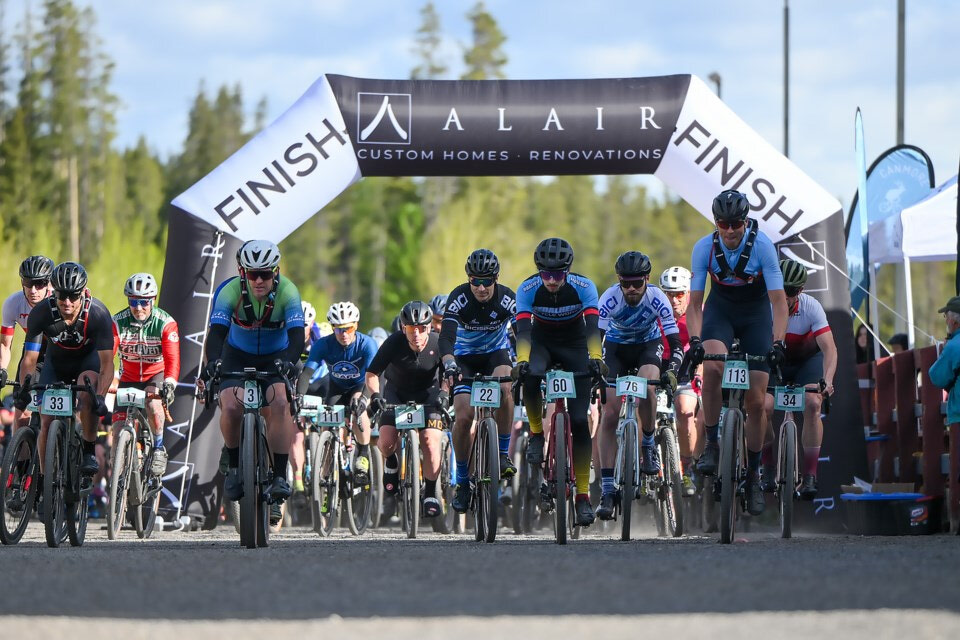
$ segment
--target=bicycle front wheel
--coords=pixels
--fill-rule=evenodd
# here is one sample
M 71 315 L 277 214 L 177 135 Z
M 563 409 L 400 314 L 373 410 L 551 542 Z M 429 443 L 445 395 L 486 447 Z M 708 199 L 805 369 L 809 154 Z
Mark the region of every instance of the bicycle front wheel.
M 555 542 L 562 545 L 567 543 L 568 510 L 567 505 L 568 459 L 566 431 L 568 427 L 563 414 L 556 414 L 553 428 L 552 437 L 554 444 L 554 479 L 555 483 L 554 500 L 554 516 Z
M 257 492 L 257 462 L 256 458 L 257 440 L 257 416 L 251 413 L 246 413 L 243 417 L 241 437 L 241 447 L 240 472 L 243 494 L 239 501 L 239 513 L 241 543 L 244 547 L 252 549 L 257 547 L 257 521 L 259 516 L 258 509 L 260 501 Z
M 337 506 L 334 497 L 337 491 L 339 470 L 335 458 L 335 448 L 334 433 L 330 430 L 324 430 L 320 435 L 313 471 L 313 491 L 314 527 L 316 532 L 322 537 L 328 537 L 333 531 L 337 518 Z
M 379 528 L 381 516 L 383 512 L 383 502 L 384 498 L 382 481 L 383 469 L 383 458 L 379 449 L 375 444 L 371 443 L 370 447 L 371 459 L 371 467 L 370 471 L 371 483 L 371 505 L 369 527 L 373 529 Z
M 620 506 L 621 512 L 621 540 L 626 541 L 631 540 L 632 509 L 636 496 L 636 463 L 638 455 L 638 442 L 637 423 L 633 420 L 629 420 L 623 425 L 623 440 L 621 452 L 621 466 L 622 472 Z
M 115 540 L 120 531 L 125 519 L 128 499 L 127 492 L 135 454 L 134 449 L 133 434 L 125 428 L 121 428 L 114 443 L 109 494 L 109 502 L 107 510 L 107 530 L 109 540 Z
M 405 440 L 403 475 L 401 481 L 402 493 L 402 505 L 408 538 L 416 538 L 418 531 L 420 519 L 420 470 L 419 433 L 415 430 L 407 430 Z
M 48 428 L 44 464 L 43 517 L 46 541 L 49 547 L 58 547 L 66 538 L 66 510 L 65 499 L 67 468 L 66 443 L 66 426 L 59 420 L 53 420 Z
M 453 532 L 456 513 L 451 506 L 454 495 L 454 486 L 452 479 L 454 465 L 451 441 L 447 432 L 444 432 L 441 443 L 440 454 L 440 474 L 437 481 L 437 498 L 441 505 L 441 514 L 431 520 L 432 527 L 434 532 L 445 534 L 449 534 Z
M 478 514 L 482 513 L 483 529 L 483 540 L 489 543 L 494 542 L 496 537 L 499 517 L 498 513 L 500 477 L 498 435 L 496 422 L 492 418 L 488 418 L 478 427 L 477 436 L 480 442 L 477 450 L 481 457 L 478 461 L 477 470 Z
M 83 546 L 88 520 L 88 498 L 93 479 L 82 477 L 80 473 L 80 467 L 82 460 L 82 440 L 78 432 L 71 434 L 67 434 L 68 445 L 67 450 L 67 490 L 65 494 L 66 499 L 67 531 L 71 546 Z
M 36 498 L 37 488 L 36 482 L 37 476 L 36 434 L 31 427 L 20 427 L 14 434 L 4 453 L 0 481 L 0 510 L 3 514 L 0 518 L 0 541 L 6 545 L 18 544 L 27 528 Z
M 778 485 L 781 534 L 782 538 L 792 538 L 792 522 L 794 507 L 794 496 L 797 484 L 797 427 L 793 421 L 786 421 L 782 424 L 779 436 L 779 446 Z
M 720 462 L 721 502 L 720 517 L 720 525 L 721 543 L 728 544 L 734 540 L 735 531 L 737 500 L 737 493 L 739 485 L 740 466 L 742 454 L 741 450 L 743 438 L 742 431 L 743 427 L 742 415 L 738 409 L 728 409 L 725 413 L 722 427 L 723 431 L 722 436 Z
M 683 480 L 681 466 L 679 458 L 679 450 L 676 431 L 673 426 L 667 426 L 661 432 L 661 456 L 664 481 L 665 499 L 665 523 L 668 534 L 678 538 L 684 534 L 684 517 L 682 493 Z
M 372 509 L 373 498 L 371 490 L 373 482 L 369 480 L 365 485 L 356 485 L 351 478 L 351 482 L 346 485 L 348 492 L 344 499 L 346 510 L 348 527 L 353 535 L 360 535 L 364 533 L 369 523 Z M 358 449 L 354 447 L 351 457 L 350 469 L 355 469 L 355 461 L 358 455 Z

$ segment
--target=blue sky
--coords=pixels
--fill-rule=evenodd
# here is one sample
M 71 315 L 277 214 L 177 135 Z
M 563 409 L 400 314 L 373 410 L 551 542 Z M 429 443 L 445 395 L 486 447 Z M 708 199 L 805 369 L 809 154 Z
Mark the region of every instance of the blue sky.
M 271 120 L 279 115 L 323 72 L 386 78 L 406 78 L 417 63 L 412 48 L 424 1 L 330 0 L 271 2 L 240 0 L 167 0 L 163 2 L 88 0 L 97 13 L 99 35 L 117 66 L 113 90 L 121 98 L 118 145 L 132 145 L 141 134 L 164 156 L 179 149 L 186 134 L 187 111 L 201 81 L 211 90 L 223 84 L 240 84 L 250 108 L 265 94 Z M 723 99 L 768 141 L 783 149 L 782 0 L 732 0 L 725 2 L 622 0 L 603 2 L 487 0 L 486 4 L 506 35 L 507 75 L 513 79 L 646 76 L 689 72 L 705 79 L 712 71 L 721 74 Z M 896 142 L 896 0 L 791 0 L 790 158 L 847 205 L 856 187 L 853 132 L 856 106 L 864 112 L 868 161 Z M 952 0 L 907 0 L 905 142 L 923 147 L 933 160 L 939 182 L 956 173 L 960 154 L 960 84 L 959 3 Z M 462 48 L 470 39 L 466 14 L 475 1 L 435 0 L 445 38 L 443 51 L 454 78 L 462 71 Z M 21 18 L 24 0 L 8 2 L 8 29 Z

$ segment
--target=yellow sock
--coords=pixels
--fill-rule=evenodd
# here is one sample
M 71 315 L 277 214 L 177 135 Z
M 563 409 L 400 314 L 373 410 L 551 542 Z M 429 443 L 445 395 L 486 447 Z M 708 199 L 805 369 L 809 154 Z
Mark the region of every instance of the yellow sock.
M 574 459 L 574 464 L 576 487 L 576 491 L 577 495 L 589 494 L 590 470 L 591 460 L 589 455 L 582 455 Z
M 543 433 L 543 427 L 542 406 L 540 402 L 532 402 L 530 403 L 525 403 L 530 430 L 531 434 L 539 434 Z M 530 406 L 535 404 L 537 406 Z

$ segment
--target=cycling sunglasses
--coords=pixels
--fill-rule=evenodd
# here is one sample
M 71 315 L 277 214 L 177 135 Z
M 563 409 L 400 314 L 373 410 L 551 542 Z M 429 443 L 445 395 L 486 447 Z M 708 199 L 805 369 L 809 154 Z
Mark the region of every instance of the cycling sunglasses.
M 144 307 L 148 306 L 152 303 L 152 299 L 148 298 L 128 298 L 128 303 L 131 308 Z
M 745 226 L 745 221 L 741 220 L 727 221 L 715 220 L 717 227 L 722 230 L 727 230 L 731 229 L 738 230 Z
M 333 331 L 337 333 L 343 333 L 350 334 L 356 332 L 358 326 L 352 323 L 351 325 L 339 326 L 333 326 Z
M 485 278 L 479 277 L 471 277 L 469 280 L 470 285 L 477 287 L 489 287 L 493 286 L 496 282 L 496 277 L 489 277 Z
M 785 286 L 784 289 L 785 295 L 788 297 L 794 297 L 798 296 L 803 289 L 803 287 L 793 287 Z
M 39 290 L 46 289 L 49 285 L 49 279 L 35 279 L 33 280 L 22 280 L 22 284 L 23 288 Z
M 619 280 L 621 288 L 626 289 L 633 289 L 638 290 L 643 288 L 647 283 L 647 278 L 642 278 L 638 279 L 621 279 Z
M 539 274 L 542 280 L 546 281 L 548 280 L 556 282 L 564 281 L 568 272 L 565 270 L 540 270 Z
M 245 272 L 246 279 L 250 281 L 270 281 L 276 276 L 273 270 L 255 270 Z
M 75 302 L 80 299 L 82 293 L 76 292 L 57 292 L 56 295 L 57 299 L 61 301 L 68 301 Z

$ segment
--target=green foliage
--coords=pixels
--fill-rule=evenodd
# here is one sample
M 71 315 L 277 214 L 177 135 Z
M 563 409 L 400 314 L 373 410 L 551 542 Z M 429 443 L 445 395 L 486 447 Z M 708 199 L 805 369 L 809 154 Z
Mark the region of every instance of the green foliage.
M 420 11 L 422 22 L 417 31 L 413 51 L 420 63 L 414 69 L 411 74 L 411 79 L 436 79 L 442 77 L 448 70 L 447 66 L 439 58 L 439 50 L 442 39 L 439 17 L 432 2 L 428 2 Z
M 467 68 L 461 78 L 467 80 L 501 79 L 505 77 L 504 68 L 507 62 L 507 57 L 501 48 L 507 39 L 495 19 L 487 10 L 482 0 L 479 0 L 467 15 L 472 27 L 472 44 L 464 51 L 464 61 Z

